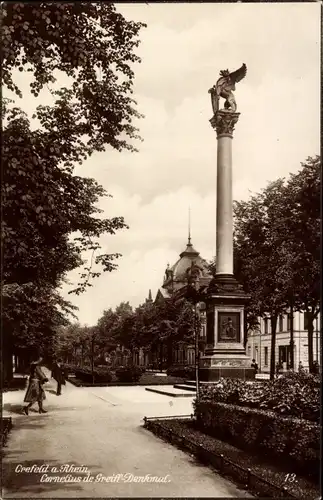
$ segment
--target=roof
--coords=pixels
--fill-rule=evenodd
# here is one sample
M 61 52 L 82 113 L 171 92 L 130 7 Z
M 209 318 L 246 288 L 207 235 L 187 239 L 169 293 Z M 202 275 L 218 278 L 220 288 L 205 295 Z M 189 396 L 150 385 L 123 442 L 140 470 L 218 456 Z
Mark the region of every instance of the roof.
M 170 298 L 171 296 L 168 291 L 164 288 L 159 288 L 157 292 L 156 297 L 154 302 L 157 303 L 161 300 L 166 300 Z
M 188 276 L 188 270 L 192 268 L 192 264 L 197 267 L 200 271 L 200 280 L 205 281 L 211 280 L 211 275 L 207 263 L 194 248 L 189 239 L 187 245 L 184 251 L 180 253 L 180 257 L 172 267 L 167 270 L 167 274 L 162 287 L 168 288 L 168 285 L 175 284 L 186 284 Z

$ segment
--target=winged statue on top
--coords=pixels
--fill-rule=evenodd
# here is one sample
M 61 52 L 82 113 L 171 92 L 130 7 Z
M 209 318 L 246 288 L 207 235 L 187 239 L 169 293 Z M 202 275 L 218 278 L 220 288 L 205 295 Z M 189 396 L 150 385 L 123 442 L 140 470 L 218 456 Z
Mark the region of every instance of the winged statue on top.
M 220 71 L 220 77 L 216 83 L 209 91 L 211 95 L 212 107 L 215 115 L 219 109 L 219 105 L 220 97 L 225 98 L 224 109 L 228 111 L 236 112 L 237 106 L 234 95 L 232 91 L 235 91 L 235 84 L 242 80 L 246 76 L 247 70 L 246 64 L 243 64 L 239 69 L 235 71 L 230 73 L 229 70 L 224 70 Z

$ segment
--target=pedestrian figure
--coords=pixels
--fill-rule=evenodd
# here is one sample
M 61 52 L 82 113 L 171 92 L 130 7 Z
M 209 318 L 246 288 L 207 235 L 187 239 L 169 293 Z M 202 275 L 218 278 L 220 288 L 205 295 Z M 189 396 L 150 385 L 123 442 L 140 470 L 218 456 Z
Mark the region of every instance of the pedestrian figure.
M 61 386 L 66 384 L 64 370 L 61 365 L 61 361 L 60 359 L 58 360 L 54 360 L 52 370 L 52 375 L 51 375 L 57 383 L 57 390 L 56 394 L 57 396 L 61 395 Z
M 320 371 L 320 367 L 318 362 L 317 360 L 313 362 L 312 374 L 315 375 L 319 375 Z
M 30 374 L 29 378 L 28 387 L 23 401 L 29 404 L 23 408 L 24 413 L 28 416 L 28 411 L 31 406 L 37 401 L 39 408 L 39 413 L 47 413 L 47 411 L 43 409 L 43 402 L 46 398 L 46 395 L 42 385 L 48 381 L 48 379 L 45 375 L 41 368 L 42 358 L 40 358 L 36 361 L 33 361 L 30 366 Z
M 298 371 L 301 372 L 305 372 L 304 366 L 303 365 L 301 361 L 299 361 Z
M 252 359 L 251 367 L 254 368 L 255 374 L 259 373 L 258 372 L 258 365 L 255 360 L 256 359 Z

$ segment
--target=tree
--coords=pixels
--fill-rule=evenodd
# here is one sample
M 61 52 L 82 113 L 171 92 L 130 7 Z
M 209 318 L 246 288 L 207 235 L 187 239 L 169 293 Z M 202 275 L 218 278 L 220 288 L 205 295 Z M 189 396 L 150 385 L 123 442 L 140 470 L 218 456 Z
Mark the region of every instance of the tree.
M 291 174 L 286 184 L 284 194 L 279 205 L 279 216 L 276 221 L 276 237 L 281 249 L 281 253 L 285 256 L 281 271 L 290 285 L 287 302 L 289 306 L 292 302 L 294 309 L 307 312 L 308 326 L 308 353 L 309 369 L 313 373 L 313 341 L 314 321 L 320 311 L 321 289 L 320 285 L 321 269 L 321 238 L 320 234 L 321 222 L 321 157 L 308 157 L 297 174 Z
M 80 361 L 81 367 L 83 365 L 84 357 L 84 353 L 82 352 L 80 360 L 77 359 L 77 350 L 78 346 L 82 344 L 82 340 L 85 343 L 87 339 L 86 331 L 84 329 L 78 322 L 74 323 L 71 323 L 65 326 L 61 326 L 58 331 L 55 340 L 55 356 L 63 359 L 64 363 L 80 364 L 77 362 Z
M 103 312 L 103 315 L 99 319 L 97 323 L 97 332 L 96 341 L 100 348 L 109 351 L 116 348 L 118 343 L 115 337 L 115 328 L 117 319 L 115 311 L 110 308 Z
M 129 347 L 131 344 L 132 333 L 133 317 L 133 312 L 132 308 L 128 302 L 122 302 L 115 308 L 115 315 L 114 338 L 117 342 L 117 343 L 125 347 Z
M 7 284 L 2 287 L 2 326 L 4 334 L 3 351 L 3 359 L 5 366 L 4 374 L 5 379 L 9 381 L 12 377 L 12 366 L 11 361 L 13 352 L 18 356 L 19 364 L 19 368 L 24 369 L 32 356 L 38 354 L 47 357 L 53 354 L 55 335 L 61 325 L 67 325 L 66 315 L 74 315 L 75 306 L 62 299 L 58 293 L 50 288 L 38 287 L 33 283 L 27 283 L 23 285 L 13 284 Z
M 238 265 L 237 277 L 251 297 L 251 306 L 254 316 L 270 316 L 272 333 L 271 342 L 271 358 L 270 371 L 273 378 L 275 370 L 275 346 L 277 317 L 292 307 L 300 311 L 306 311 L 308 315 L 308 333 L 309 367 L 313 371 L 313 322 L 320 310 L 320 157 L 307 159 L 298 174 L 291 174 L 287 180 L 281 179 L 271 183 L 259 194 L 254 195 L 246 202 L 236 202 L 234 207 L 235 219 L 235 239 L 236 261 Z
M 140 332 L 136 339 L 138 345 L 141 339 L 142 345 L 149 346 L 152 351 L 159 354 L 159 362 L 161 366 L 164 359 L 164 351 L 166 351 L 167 366 L 170 366 L 173 361 L 173 353 L 174 347 L 180 342 L 192 342 L 194 335 L 194 312 L 191 304 L 184 298 L 172 297 L 161 303 L 141 306 L 141 308 L 135 312 L 140 315 Z
M 126 226 L 122 217 L 102 219 L 96 206 L 99 199 L 108 193 L 93 180 L 73 175 L 75 162 L 81 163 L 95 151 L 103 151 L 107 145 L 118 150 L 135 150 L 131 141 L 139 137 L 132 121 L 141 116 L 136 110 L 136 103 L 131 97 L 134 74 L 131 66 L 141 60 L 133 53 L 139 43 L 138 34 L 143 24 L 125 20 L 116 10 L 113 4 L 65 3 L 48 2 L 37 4 L 9 3 L 2 5 L 1 16 L 2 27 L 1 84 L 21 98 L 22 94 L 15 81 L 16 70 L 32 72 L 34 80 L 30 85 L 32 94 L 37 97 L 45 86 L 49 90 L 55 102 L 52 106 L 38 105 L 34 115 L 40 125 L 39 129 L 32 128 L 26 114 L 10 100 L 4 102 L 2 110 L 4 121 L 2 157 L 3 166 L 2 201 L 3 217 L 2 238 L 4 242 L 3 285 L 24 286 L 30 282 L 47 297 L 49 293 L 59 301 L 55 291 L 68 271 L 84 265 L 75 293 L 83 292 L 100 273 L 94 266 L 101 265 L 106 272 L 116 268 L 114 260 L 119 254 L 99 253 L 99 236 L 104 233 L 112 234 Z M 7 295 L 7 305 L 13 316 L 7 318 L 7 339 L 16 338 L 14 331 L 17 326 L 14 296 Z M 51 329 L 57 318 L 46 315 L 38 318 L 39 324 L 49 319 L 47 327 Z M 70 87 L 58 88 L 59 77 L 63 74 L 69 78 Z M 84 251 L 89 253 L 88 262 L 83 259 Z M 31 330 L 26 318 L 25 329 Z
M 115 309 L 114 311 L 110 308 L 103 313 L 96 326 L 96 343 L 103 349 L 110 351 L 120 345 L 126 347 L 130 347 L 132 344 L 133 332 L 132 332 L 134 317 L 134 313 L 129 303 L 130 302 L 121 302 Z
M 57 72 L 62 72 L 71 78 L 71 88 L 51 90 L 53 95 L 59 98 L 54 108 L 40 106 L 37 111 L 37 115 L 55 143 L 62 144 L 62 136 L 65 136 L 65 153 L 76 161 L 83 155 L 91 154 L 94 150 L 102 151 L 107 144 L 119 150 L 133 148 L 123 137 L 136 138 L 137 129 L 131 124 L 132 118 L 140 116 L 135 109 L 135 102 L 131 97 L 134 74 L 132 65 L 141 61 L 133 52 L 139 43 L 138 34 L 144 24 L 125 20 L 112 3 L 95 4 L 86 2 L 70 3 L 44 2 L 37 5 L 26 3 L 7 3 L 2 6 L 1 16 L 2 28 L 2 49 L 1 53 L 2 75 L 2 84 L 21 97 L 21 92 L 14 80 L 14 70 L 33 72 L 34 80 L 31 84 L 31 92 L 37 97 L 45 85 L 52 85 L 57 79 Z M 61 158 L 64 162 L 71 158 Z
M 284 179 L 279 179 L 269 184 L 260 194 L 253 195 L 247 202 L 238 202 L 234 203 L 235 225 L 235 247 L 237 255 L 236 259 L 239 263 L 239 278 L 246 292 L 252 296 L 249 306 L 253 319 L 257 316 L 269 316 L 271 323 L 271 346 L 270 377 L 274 377 L 276 369 L 275 356 L 277 317 L 286 310 L 286 296 L 288 292 L 288 284 L 282 275 L 281 271 L 283 260 L 275 234 L 276 221 L 279 216 L 278 200 L 284 195 Z
M 133 330 L 132 345 L 136 348 L 146 348 L 148 351 L 152 344 L 151 343 L 156 334 L 155 327 L 156 305 L 151 302 L 146 302 L 138 306 L 134 312 L 134 321 Z

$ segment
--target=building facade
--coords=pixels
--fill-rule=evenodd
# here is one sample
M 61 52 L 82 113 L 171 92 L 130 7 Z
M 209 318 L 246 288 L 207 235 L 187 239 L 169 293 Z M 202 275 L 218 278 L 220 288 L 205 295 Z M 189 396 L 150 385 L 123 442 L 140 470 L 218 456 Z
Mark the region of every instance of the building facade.
M 185 296 L 188 284 L 189 276 L 193 269 L 195 279 L 201 291 L 207 288 L 212 278 L 207 261 L 201 257 L 198 251 L 196 251 L 191 242 L 190 234 L 185 250 L 180 253 L 179 258 L 172 266 L 167 265 L 162 285 L 156 293 L 155 303 L 167 300 L 174 297 L 180 298 Z M 194 366 L 196 359 L 196 353 L 195 344 L 189 344 L 185 342 L 178 342 L 173 351 L 173 364 L 182 364 Z M 206 323 L 205 304 L 201 303 L 197 305 L 196 312 L 198 314 L 201 325 L 198 342 L 199 350 L 199 356 L 203 355 L 206 343 Z
M 246 349 L 246 354 L 257 361 L 260 373 L 270 373 L 271 345 L 271 326 L 269 318 L 260 318 L 258 328 L 248 333 L 248 339 Z M 308 320 L 306 312 L 297 312 L 293 314 L 294 319 L 293 323 L 294 355 L 294 369 L 297 370 L 300 362 L 306 370 L 308 367 L 308 339 L 307 324 Z M 281 366 L 283 370 L 291 369 L 290 343 L 291 321 L 290 313 L 280 315 L 277 322 L 276 335 L 276 339 L 275 362 Z M 318 362 L 321 366 L 321 341 L 320 314 L 314 321 L 313 346 L 313 360 Z

